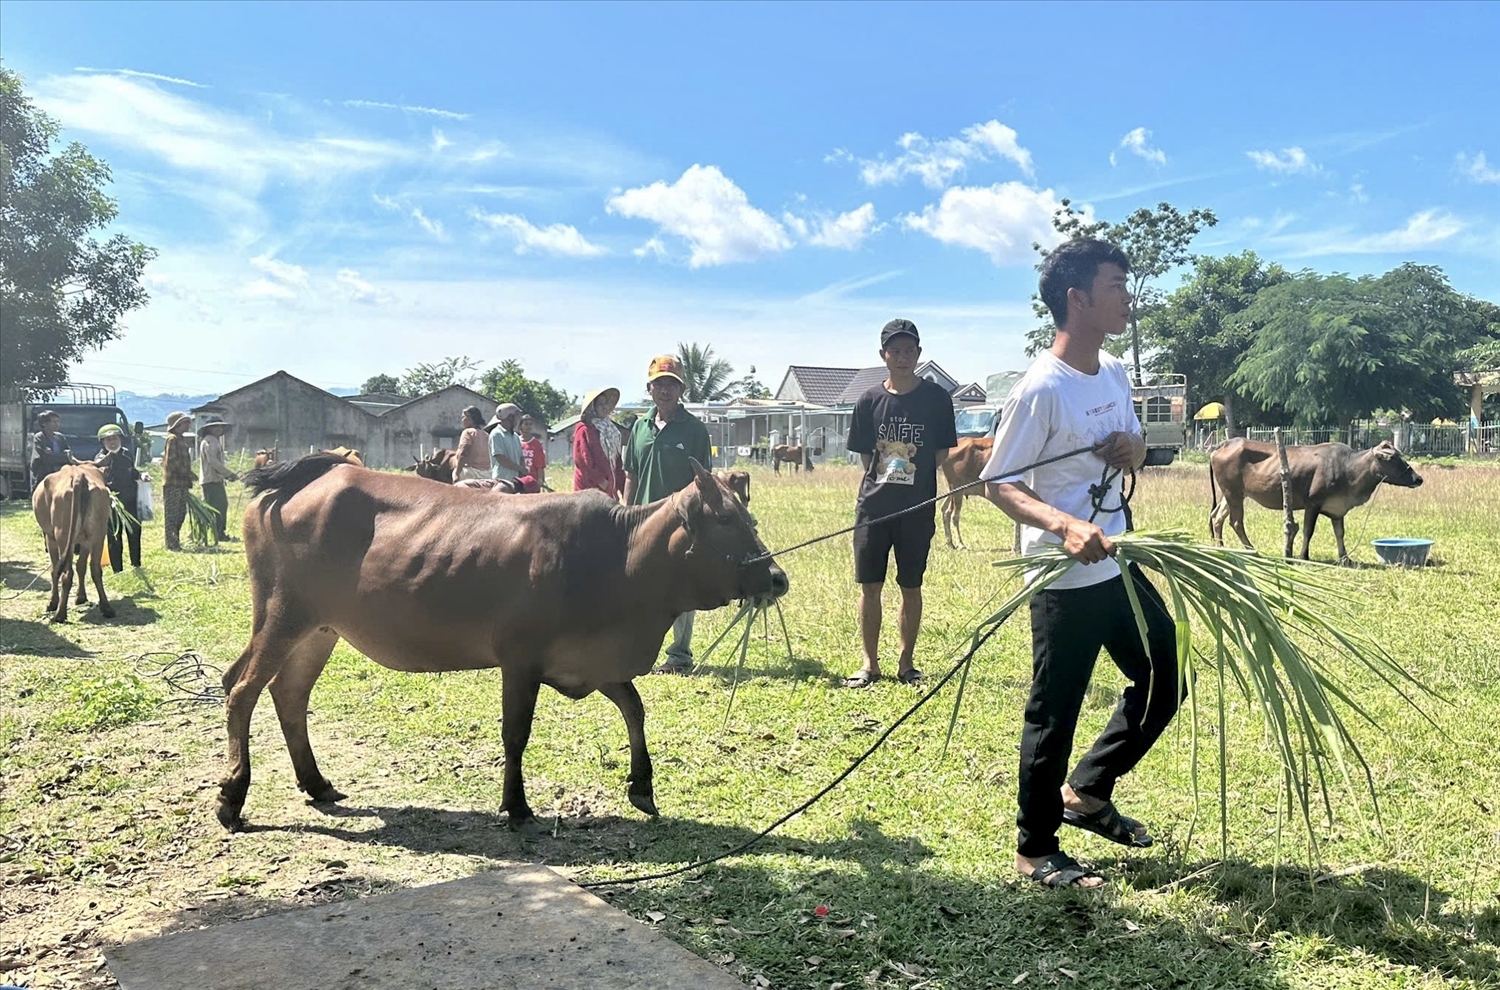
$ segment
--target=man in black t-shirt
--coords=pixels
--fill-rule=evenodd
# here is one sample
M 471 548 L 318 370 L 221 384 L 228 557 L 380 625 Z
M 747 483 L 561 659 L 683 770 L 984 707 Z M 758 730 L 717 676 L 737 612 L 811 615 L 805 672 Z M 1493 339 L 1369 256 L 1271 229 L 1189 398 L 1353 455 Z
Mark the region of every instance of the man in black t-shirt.
M 888 369 L 888 379 L 864 393 L 854 406 L 847 448 L 861 455 L 865 470 L 856 505 L 856 523 L 863 523 L 937 498 L 937 464 L 957 440 L 951 396 L 938 385 L 915 376 L 921 352 L 918 330 L 910 320 L 895 319 L 882 328 L 880 354 Z M 881 677 L 878 655 L 882 618 L 881 597 L 890 555 L 894 551 L 902 600 L 898 620 L 901 648 L 896 677 L 905 684 L 920 682 L 923 674 L 912 663 L 922 612 L 922 582 L 935 526 L 935 505 L 928 505 L 897 518 L 856 529 L 854 536 L 855 577 L 860 586 L 860 624 L 864 658 L 863 668 L 845 680 L 845 687 L 864 688 Z

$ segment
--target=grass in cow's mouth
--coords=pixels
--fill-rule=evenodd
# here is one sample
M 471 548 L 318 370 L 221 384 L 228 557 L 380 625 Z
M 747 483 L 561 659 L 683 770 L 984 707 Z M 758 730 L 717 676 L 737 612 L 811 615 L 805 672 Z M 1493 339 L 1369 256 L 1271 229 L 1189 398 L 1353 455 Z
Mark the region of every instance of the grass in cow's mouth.
M 1200 723 L 1201 773 L 1217 775 L 1220 738 L 1227 754 L 1227 805 L 1205 802 L 1193 844 L 1192 732 L 1185 716 L 1117 792 L 1121 810 L 1150 824 L 1159 844 L 1140 853 L 1070 830 L 1067 849 L 1109 875 L 1106 891 L 1085 896 L 1032 889 L 1013 873 L 1016 741 L 1031 665 L 1024 614 L 990 640 L 974 669 L 948 754 L 941 753 L 950 713 L 935 699 L 841 787 L 754 851 L 697 875 L 605 893 L 612 902 L 751 984 L 760 975 L 776 990 L 1019 987 L 1494 988 L 1500 957 L 1500 687 L 1494 616 L 1500 605 L 1500 470 L 1467 464 L 1434 473 L 1418 491 L 1386 490 L 1348 519 L 1348 545 L 1362 564 L 1340 622 L 1365 633 L 1451 703 L 1432 706 L 1446 738 L 1407 711 L 1384 684 L 1340 654 L 1328 656 L 1329 671 L 1384 728 L 1352 724 L 1382 804 L 1384 838 L 1340 806 L 1331 823 L 1314 816 L 1319 858 L 1309 867 L 1304 846 L 1277 840 L 1281 760 L 1253 705 L 1227 691 L 1225 733 Z M 688 863 L 736 845 L 833 778 L 915 699 L 892 680 L 855 693 L 834 686 L 859 660 L 848 537 L 785 557 L 793 590 L 783 601 L 794 653 L 789 661 L 776 616 L 756 620 L 727 727 L 724 712 L 740 650 L 732 632 L 698 678 L 640 678 L 663 820 L 650 823 L 625 800 L 626 734 L 614 706 L 597 696 L 577 703 L 544 691 L 527 757 L 528 787 L 541 827 L 512 834 L 499 814 L 499 673 L 408 675 L 385 670 L 341 645 L 312 698 L 309 725 L 326 775 L 351 797 L 336 809 L 310 808 L 296 789 L 271 704 L 258 707 L 252 733 L 257 781 L 245 813 L 254 831 L 225 836 L 212 816 L 223 757 L 223 708 L 212 705 L 133 706 L 130 725 L 61 732 L 50 725 L 94 679 L 140 674 L 139 653 L 195 649 L 222 668 L 243 650 L 250 625 L 243 553 L 166 554 L 159 521 L 145 523 L 146 570 L 107 577 L 121 615 L 111 623 L 82 608 L 65 627 L 45 626 L 45 552 L 26 505 L 0 506 L 0 960 L 6 982 L 36 986 L 96 982 L 97 946 L 114 940 L 460 876 L 507 861 L 532 860 L 593 877 L 622 876 Z M 933 548 L 918 664 L 935 681 L 957 657 L 984 605 L 1013 586 L 989 564 L 1011 544 L 1000 515 L 972 499 L 963 518 L 972 553 Z M 799 477 L 755 474 L 756 514 L 768 546 L 797 542 L 851 521 L 854 474 L 822 469 Z M 1206 467 L 1177 465 L 1143 472 L 1135 504 L 1140 527 L 1206 533 Z M 1409 571 L 1376 568 L 1368 540 L 1388 534 L 1434 538 L 1433 566 Z M 1102 727 L 1122 680 L 1102 662 L 1085 705 L 1080 742 Z M 1247 509 L 1251 536 L 1263 549 L 1279 546 L 1279 514 Z M 706 648 L 736 610 L 700 614 L 697 642 Z M 1216 677 L 1201 674 L 1200 703 L 1217 710 Z M 893 661 L 895 592 L 889 590 L 885 644 Z M 1321 530 L 1313 556 L 1332 560 L 1332 535 Z M 231 531 L 246 501 L 231 484 Z M 1229 834 L 1227 856 L 1218 849 L 1221 817 Z

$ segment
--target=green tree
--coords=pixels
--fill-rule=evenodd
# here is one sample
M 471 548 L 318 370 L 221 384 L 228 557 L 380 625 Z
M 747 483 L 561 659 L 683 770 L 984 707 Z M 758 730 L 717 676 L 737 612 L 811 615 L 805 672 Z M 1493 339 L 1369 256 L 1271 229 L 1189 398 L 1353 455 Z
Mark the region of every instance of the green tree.
M 1263 264 L 1253 251 L 1222 257 L 1200 256 L 1194 259 L 1194 270 L 1186 282 L 1141 319 L 1145 334 L 1157 349 L 1149 362 L 1153 371 L 1185 374 L 1196 406 L 1215 399 L 1226 408 L 1226 425 L 1232 434 L 1241 425 L 1256 418 L 1256 407 L 1227 383 L 1252 340 L 1251 326 L 1238 318 L 1263 288 L 1283 282 L 1293 277 L 1277 264 Z
M 386 374 L 377 374 L 366 380 L 360 387 L 362 393 L 382 393 L 403 395 L 401 381 L 397 377 Z
M 555 423 L 577 408 L 576 399 L 545 380 L 527 378 L 519 361 L 510 358 L 497 367 L 486 371 L 481 380 L 480 390 L 499 402 L 513 402 L 524 411 L 540 417 L 547 423 Z
M 420 396 L 443 389 L 455 384 L 473 388 L 479 377 L 477 373 L 480 364 L 466 356 L 446 357 L 437 362 L 422 363 L 406 370 L 401 377 L 399 393 L 410 396 Z
M 701 347 L 695 343 L 690 344 L 679 342 L 677 355 L 683 367 L 685 382 L 684 401 L 697 403 L 721 400 L 728 397 L 728 389 L 734 369 L 728 361 L 715 356 L 711 345 Z
M 1460 355 L 1485 337 L 1494 305 L 1453 291 L 1440 268 L 1407 263 L 1377 278 L 1302 272 L 1284 282 L 1262 289 L 1240 318 L 1249 324 L 1254 338 L 1228 384 L 1266 405 L 1279 404 L 1299 427 L 1347 423 L 1381 407 L 1406 409 L 1418 419 L 1451 414 L 1461 406 L 1462 395 L 1451 377 L 1462 362 Z
M 1190 260 L 1188 248 L 1200 230 L 1217 225 L 1217 216 L 1209 209 L 1195 209 L 1184 214 L 1167 202 L 1160 202 L 1155 210 L 1140 207 L 1118 224 L 1102 220 L 1090 221 L 1084 214 L 1072 208 L 1070 200 L 1063 199 L 1052 220 L 1054 229 L 1066 239 L 1097 237 L 1123 249 L 1131 263 L 1129 287 L 1133 298 L 1129 342 L 1132 355 L 1135 381 L 1140 381 L 1142 372 L 1140 318 L 1159 301 L 1160 295 L 1151 282 Z M 1032 307 L 1044 324 L 1028 333 L 1026 353 L 1030 356 L 1051 346 L 1056 333 L 1049 312 L 1035 295 Z M 1118 356 L 1123 353 L 1125 340 L 1108 342 L 1109 349 Z M 1037 243 L 1032 245 L 1044 260 L 1050 252 Z
M 86 352 L 120 336 L 122 316 L 146 303 L 149 297 L 140 281 L 145 267 L 156 251 L 119 233 L 101 243 L 89 234 L 110 224 L 117 217 L 117 204 L 102 191 L 110 180 L 110 169 L 75 142 L 53 153 L 60 126 L 25 97 L 20 75 L 0 67 L 0 390 L 8 393 L 41 382 L 67 380 L 69 366 Z
M 756 368 L 752 365 L 749 369 L 749 373 L 744 377 L 729 383 L 724 389 L 725 397 L 732 399 L 748 398 L 753 399 L 767 399 L 772 397 L 772 392 L 756 376 Z

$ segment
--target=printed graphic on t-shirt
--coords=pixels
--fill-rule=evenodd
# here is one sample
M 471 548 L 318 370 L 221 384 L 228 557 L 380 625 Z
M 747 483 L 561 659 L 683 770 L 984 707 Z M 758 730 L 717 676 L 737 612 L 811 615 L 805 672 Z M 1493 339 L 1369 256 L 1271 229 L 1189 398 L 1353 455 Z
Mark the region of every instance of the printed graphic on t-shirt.
M 1066 441 L 1070 447 L 1082 446 L 1101 442 L 1110 434 L 1116 432 L 1135 432 L 1130 409 L 1115 400 L 1110 400 L 1102 405 L 1084 410 L 1084 414 L 1087 422 L 1087 436 L 1072 430 L 1067 434 Z
M 875 484 L 915 485 L 916 481 L 916 459 L 925 429 L 925 424 L 893 420 L 884 423 L 878 428 L 875 453 L 876 461 Z
M 877 462 L 875 478 L 877 484 L 915 485 L 916 469 L 915 461 L 917 449 L 916 444 L 893 440 L 882 440 L 876 442 L 876 454 Z

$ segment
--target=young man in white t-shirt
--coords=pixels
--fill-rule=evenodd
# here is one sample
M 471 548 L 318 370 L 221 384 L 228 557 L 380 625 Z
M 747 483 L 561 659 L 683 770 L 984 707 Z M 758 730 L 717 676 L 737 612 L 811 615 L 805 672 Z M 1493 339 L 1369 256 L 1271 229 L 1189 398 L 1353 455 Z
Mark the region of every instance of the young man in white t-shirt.
M 1030 602 L 1034 650 L 1033 683 L 1024 715 L 1019 782 L 1017 870 L 1050 886 L 1098 887 L 1104 880 L 1060 850 L 1056 832 L 1061 823 L 1074 825 L 1128 846 L 1145 847 L 1153 843 L 1143 824 L 1119 814 L 1111 800 L 1115 782 L 1137 764 L 1173 717 L 1180 701 L 1174 624 L 1156 591 L 1134 567 L 1131 573 L 1147 622 L 1150 651 L 1144 651 L 1111 539 L 1125 530 L 1124 512 L 1118 512 L 1120 483 L 1116 480 L 1097 513 L 1090 487 L 1100 484 L 1106 466 L 1130 471 L 1144 464 L 1146 450 L 1123 365 L 1101 348 L 1106 338 L 1127 328 L 1131 299 L 1127 286 L 1128 260 L 1116 246 L 1080 238 L 1061 245 L 1046 258 L 1039 292 L 1058 326 L 1055 344 L 1038 358 L 1007 399 L 985 476 L 988 499 L 1021 524 L 1023 554 L 1056 543 L 1080 563 Z M 1080 708 L 1101 646 L 1130 681 L 1104 731 L 1069 776 L 1068 764 Z M 1094 450 L 1021 473 L 1017 469 L 1088 445 Z

